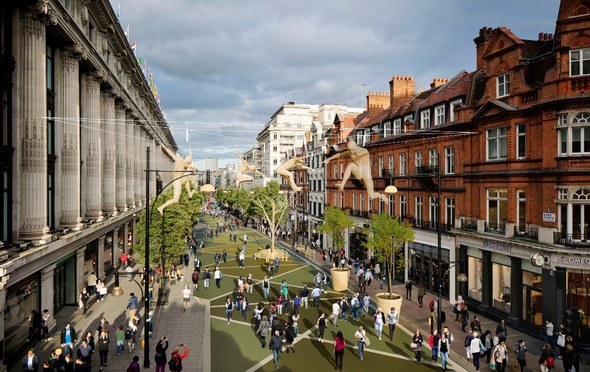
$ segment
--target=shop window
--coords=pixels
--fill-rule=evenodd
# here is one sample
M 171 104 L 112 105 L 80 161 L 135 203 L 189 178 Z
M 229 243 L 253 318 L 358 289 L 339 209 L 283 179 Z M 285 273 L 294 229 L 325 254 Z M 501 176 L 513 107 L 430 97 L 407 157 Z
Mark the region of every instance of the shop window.
M 482 302 L 482 263 L 481 259 L 474 257 L 468 257 L 468 284 L 469 290 L 468 297 L 477 301 Z
M 6 291 L 6 298 L 4 310 L 4 339 L 6 355 L 22 355 L 20 351 L 30 344 L 26 340 L 28 337 L 28 324 L 27 320 L 32 311 L 39 312 L 40 304 L 39 283 L 39 279 L 38 275 L 33 275 L 15 284 L 11 285 Z
M 530 324 L 534 326 L 541 327 L 543 324 L 542 304 L 543 300 L 542 291 L 542 275 L 539 273 L 535 273 L 527 271 L 522 271 L 523 289 L 523 299 L 522 303 L 523 307 L 523 318 Z
M 492 281 L 493 307 L 508 313 L 510 312 L 511 293 L 510 283 L 511 267 L 495 263 L 493 263 L 492 272 Z
M 574 307 L 584 312 L 580 319 L 581 323 L 587 326 L 590 325 L 590 272 L 586 271 L 572 272 L 574 271 L 568 271 L 567 276 L 567 284 L 566 307 Z

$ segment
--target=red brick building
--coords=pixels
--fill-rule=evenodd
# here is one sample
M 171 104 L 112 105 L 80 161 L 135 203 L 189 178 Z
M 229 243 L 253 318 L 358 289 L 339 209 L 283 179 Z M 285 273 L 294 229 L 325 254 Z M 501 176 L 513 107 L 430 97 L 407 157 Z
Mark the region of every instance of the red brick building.
M 342 192 L 333 185 L 341 181 L 347 160 L 334 161 L 326 169 L 327 203 L 350 209 L 360 228 L 350 234 L 349 251 L 351 256 L 371 256 L 362 245 L 363 228 L 372 213 L 389 213 L 400 217 L 415 227 L 415 240 L 405 248 L 407 267 L 396 275 L 401 279 L 412 279 L 435 292 L 439 290 L 438 273 L 442 277 L 441 292 L 453 300 L 459 294 L 480 311 L 499 318 L 509 317 L 515 326 L 535 331 L 547 318 L 559 323 L 563 309 L 574 306 L 590 312 L 590 298 L 587 286 L 590 281 L 590 132 L 590 93 L 590 10 L 582 0 L 563 0 L 560 6 L 554 35 L 541 32 L 537 40 L 523 40 L 506 28 L 483 28 L 475 39 L 477 68 L 474 72 L 461 72 L 449 79 L 434 78 L 429 90 L 417 92 L 411 77 L 392 77 L 389 93 L 368 94 L 366 112 L 355 119 L 355 127 L 349 135 L 370 152 L 372 176 L 377 193 L 393 182 L 398 189 L 396 194 L 388 195 L 390 203 L 369 199 L 361 183 L 350 180 Z M 343 149 L 346 134 L 341 131 L 342 122 L 336 119 L 331 154 Z M 468 283 L 454 283 L 459 272 L 468 273 Z M 438 253 L 438 223 L 442 231 L 441 258 Z

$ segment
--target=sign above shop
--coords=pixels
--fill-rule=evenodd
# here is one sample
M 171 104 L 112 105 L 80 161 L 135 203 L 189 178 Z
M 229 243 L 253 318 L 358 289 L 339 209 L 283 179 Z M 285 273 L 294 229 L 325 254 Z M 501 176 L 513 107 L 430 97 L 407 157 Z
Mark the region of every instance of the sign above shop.
M 542 218 L 543 222 L 548 222 L 555 223 L 556 221 L 556 214 L 554 213 L 543 213 L 543 217 Z
M 511 251 L 511 247 L 509 243 L 508 243 L 497 241 L 483 239 L 483 247 L 497 251 L 505 252 L 509 252 Z
M 559 255 L 558 257 L 557 255 L 557 264 L 563 264 L 573 266 L 590 266 L 590 257 L 572 256 Z

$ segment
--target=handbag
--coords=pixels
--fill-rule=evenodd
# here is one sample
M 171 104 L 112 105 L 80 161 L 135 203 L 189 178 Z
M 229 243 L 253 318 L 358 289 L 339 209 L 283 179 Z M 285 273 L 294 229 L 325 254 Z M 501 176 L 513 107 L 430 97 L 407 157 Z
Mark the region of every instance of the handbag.
M 561 347 L 564 347 L 565 345 L 565 335 L 561 334 L 560 333 L 557 339 L 557 345 Z
M 492 361 L 490 364 L 490 369 L 492 370 L 496 370 L 496 366 L 495 362 Z
M 412 342 L 410 345 L 410 346 L 412 349 L 416 349 L 418 347 L 417 343 Z

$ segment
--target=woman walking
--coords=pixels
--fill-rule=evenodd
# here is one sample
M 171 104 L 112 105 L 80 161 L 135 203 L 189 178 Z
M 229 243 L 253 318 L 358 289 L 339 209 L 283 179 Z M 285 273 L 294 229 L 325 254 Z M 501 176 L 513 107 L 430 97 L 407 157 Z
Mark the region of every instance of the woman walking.
M 496 367 L 496 371 L 501 372 L 505 372 L 508 356 L 507 349 L 505 344 L 505 340 L 506 339 L 502 338 L 492 352 L 492 357 L 495 362 Z
M 107 364 L 109 345 L 110 339 L 106 327 L 103 327 L 102 331 L 100 333 L 98 340 L 98 349 L 100 357 L 100 369 L 102 372 L 103 368 L 103 367 L 107 366 Z
M 233 304 L 229 296 L 226 297 L 225 310 L 227 318 L 228 324 L 229 326 L 232 317 L 233 309 Z
M 270 326 L 267 315 L 263 315 L 259 325 L 256 329 L 256 334 L 258 335 L 261 345 L 262 349 L 266 347 L 266 337 L 268 333 Z
M 325 313 L 323 312 L 322 311 L 317 321 L 317 324 L 319 332 L 319 340 L 322 344 L 323 343 L 324 333 L 325 330 L 327 325 L 327 318 Z
M 364 330 L 362 324 L 355 333 L 355 339 L 357 340 L 358 356 L 360 360 L 363 360 L 363 351 L 366 344 L 368 344 L 368 339 L 367 339 L 365 330 Z
M 335 368 L 342 372 L 343 364 L 343 358 L 345 347 L 345 342 L 343 336 L 342 331 L 338 331 L 334 339 L 334 346 L 335 364 Z
M 432 359 L 435 365 L 437 364 L 438 357 L 440 345 L 440 337 L 437 330 L 438 329 L 434 329 L 430 337 L 429 338 L 429 346 L 431 347 L 432 355 Z
M 378 308 L 373 316 L 374 326 L 379 340 L 381 340 L 383 325 L 385 322 L 385 317 L 381 309 L 382 308 Z
M 439 336 L 441 336 L 439 342 L 439 349 L 441 357 L 441 365 L 443 369 L 443 371 L 447 371 L 447 367 L 448 355 L 450 348 L 450 344 L 449 340 L 444 332 Z
M 413 345 L 411 345 L 414 351 L 415 355 L 416 362 L 421 365 L 421 354 L 422 348 L 423 338 L 419 330 L 416 330 L 415 334 L 413 335 L 412 342 Z

